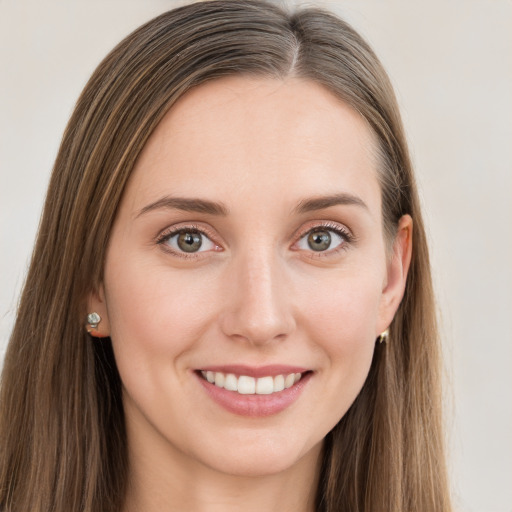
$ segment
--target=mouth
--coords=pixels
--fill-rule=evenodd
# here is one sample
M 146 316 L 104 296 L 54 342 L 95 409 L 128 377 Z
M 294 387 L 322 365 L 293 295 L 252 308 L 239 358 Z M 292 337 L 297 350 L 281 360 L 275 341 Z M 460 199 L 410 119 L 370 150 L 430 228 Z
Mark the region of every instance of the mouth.
M 243 395 L 269 395 L 281 392 L 292 387 L 295 384 L 300 381 L 303 376 L 311 372 L 296 372 L 279 374 L 274 376 L 271 375 L 259 377 L 255 377 L 247 375 L 239 375 L 217 371 L 205 370 L 201 370 L 200 374 L 203 379 L 217 387 Z
M 194 372 L 207 395 L 215 402 L 229 412 L 240 416 L 265 417 L 280 413 L 294 404 L 299 398 L 310 381 L 314 372 L 303 368 L 277 365 L 258 368 L 252 368 L 243 366 L 213 367 L 199 369 Z

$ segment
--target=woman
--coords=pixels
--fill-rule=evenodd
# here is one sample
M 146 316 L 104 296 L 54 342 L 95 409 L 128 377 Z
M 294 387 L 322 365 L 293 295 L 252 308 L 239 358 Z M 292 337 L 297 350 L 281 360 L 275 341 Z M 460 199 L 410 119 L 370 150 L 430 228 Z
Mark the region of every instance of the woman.
M 388 78 L 371 49 L 345 22 L 315 8 L 289 14 L 266 2 L 214 1 L 180 8 L 160 16 L 131 34 L 106 57 L 87 84 L 69 123 L 54 168 L 35 250 L 5 362 L 1 392 L 2 424 L 1 508 L 10 511 L 70 511 L 199 510 L 450 511 L 442 442 L 437 337 L 428 255 L 417 194 L 396 102 Z

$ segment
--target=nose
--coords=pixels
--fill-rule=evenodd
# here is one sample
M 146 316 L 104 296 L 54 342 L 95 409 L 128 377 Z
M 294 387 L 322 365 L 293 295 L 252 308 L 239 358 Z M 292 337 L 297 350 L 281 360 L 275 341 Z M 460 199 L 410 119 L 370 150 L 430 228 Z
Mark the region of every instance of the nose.
M 286 273 L 282 267 L 282 263 L 272 250 L 267 250 L 242 256 L 232 263 L 229 273 L 229 283 L 227 287 L 228 292 L 224 307 L 219 319 L 221 328 L 225 335 L 237 340 L 243 340 L 254 345 L 264 345 L 277 340 L 283 340 L 289 336 L 295 328 L 295 321 L 292 308 L 291 291 L 287 285 Z

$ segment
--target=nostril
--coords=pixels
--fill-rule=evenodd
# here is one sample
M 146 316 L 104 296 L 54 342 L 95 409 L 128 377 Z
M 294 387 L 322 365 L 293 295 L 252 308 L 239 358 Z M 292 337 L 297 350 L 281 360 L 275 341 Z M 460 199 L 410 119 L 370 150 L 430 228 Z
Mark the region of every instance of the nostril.
M 295 330 L 295 322 L 292 315 L 284 311 L 273 314 L 260 315 L 257 311 L 248 309 L 245 305 L 240 305 L 225 313 L 219 320 L 221 329 L 223 333 L 234 340 L 244 341 L 256 345 L 262 345 L 278 341 L 283 341 Z

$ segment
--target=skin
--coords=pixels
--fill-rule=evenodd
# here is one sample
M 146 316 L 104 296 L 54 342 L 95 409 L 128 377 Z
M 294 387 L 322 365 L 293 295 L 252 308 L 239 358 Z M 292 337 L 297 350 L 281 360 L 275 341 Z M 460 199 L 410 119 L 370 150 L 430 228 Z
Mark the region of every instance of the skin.
M 108 247 L 103 286 L 89 299 L 90 310 L 100 313 L 99 335 L 110 335 L 122 381 L 129 444 L 130 482 L 125 510 L 270 511 L 313 511 L 323 439 L 350 407 L 367 377 L 377 336 L 389 326 L 403 295 L 411 252 L 412 220 L 407 215 L 401 218 L 391 252 L 383 234 L 380 191 L 370 129 L 358 114 L 317 83 L 293 78 L 282 80 L 231 77 L 205 84 L 187 93 L 163 119 L 144 148 L 123 197 Z M 313 371 L 299 398 L 283 412 L 265 417 L 248 417 L 230 413 L 209 398 L 194 371 L 209 365 L 295 364 Z M 172 229 L 191 227 L 206 232 L 201 251 L 184 258 L 174 240 L 161 240 Z M 197 198 L 223 204 L 224 214 L 188 210 L 155 204 L 164 197 Z M 313 251 L 307 243 L 308 233 L 313 229 L 343 229 L 349 236 L 331 234 L 331 246 L 326 251 Z M 337 194 L 353 200 L 300 212 L 297 206 L 309 200 Z

